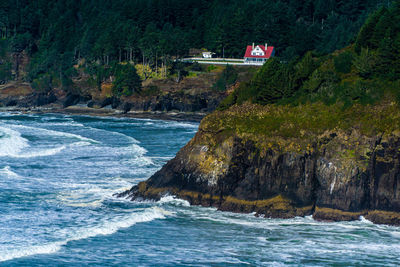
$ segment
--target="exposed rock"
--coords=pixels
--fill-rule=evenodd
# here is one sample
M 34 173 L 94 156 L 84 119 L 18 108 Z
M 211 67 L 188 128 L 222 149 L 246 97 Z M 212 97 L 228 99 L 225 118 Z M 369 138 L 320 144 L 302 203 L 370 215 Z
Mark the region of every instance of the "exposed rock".
M 17 102 L 18 103 L 16 99 L 11 99 L 9 100 L 5 103 L 6 108 L 7 107 L 14 106 L 17 106 Z
M 34 98 L 33 102 L 34 100 L 33 106 L 41 106 L 46 105 L 52 103 L 54 103 L 57 99 L 53 92 L 49 92 L 49 93 L 38 94 L 34 94 L 33 98 Z
M 79 103 L 80 97 L 80 95 L 74 94 L 70 94 L 68 95 L 67 95 L 63 101 L 63 107 L 67 107 Z

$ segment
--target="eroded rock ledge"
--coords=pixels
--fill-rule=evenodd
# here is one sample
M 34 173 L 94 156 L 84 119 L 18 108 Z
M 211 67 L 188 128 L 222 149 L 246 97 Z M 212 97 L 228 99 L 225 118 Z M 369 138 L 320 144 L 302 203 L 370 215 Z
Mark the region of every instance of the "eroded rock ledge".
M 400 132 L 394 131 L 369 134 L 357 124 L 351 127 L 333 128 L 328 126 L 324 129 L 300 133 L 304 129 L 296 129 L 295 134 L 282 137 L 275 133 L 262 135 L 247 128 L 245 132 L 240 129 L 238 120 L 233 122 L 235 113 L 228 114 L 216 112 L 203 120 L 195 137 L 170 161 L 159 171 L 146 181 L 119 195 L 135 199 L 157 199 L 166 194 L 172 194 L 187 200 L 193 205 L 213 206 L 222 210 L 238 212 L 252 212 L 274 218 L 287 218 L 312 214 L 315 219 L 331 221 L 346 220 L 356 220 L 363 216 L 376 223 L 400 225 Z M 244 114 L 237 115 L 252 120 L 254 113 Z

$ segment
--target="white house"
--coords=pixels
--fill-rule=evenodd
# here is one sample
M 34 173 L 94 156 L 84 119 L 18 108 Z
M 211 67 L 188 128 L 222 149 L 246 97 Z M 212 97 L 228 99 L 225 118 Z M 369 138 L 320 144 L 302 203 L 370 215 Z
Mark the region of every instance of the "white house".
M 210 52 L 202 52 L 203 58 L 212 58 L 212 56 L 216 53 Z
M 255 46 L 254 42 L 252 45 L 248 45 L 244 56 L 244 63 L 254 65 L 263 65 L 267 60 L 275 55 L 275 48 L 272 46 L 268 46 L 267 43 L 264 45 L 259 45 Z

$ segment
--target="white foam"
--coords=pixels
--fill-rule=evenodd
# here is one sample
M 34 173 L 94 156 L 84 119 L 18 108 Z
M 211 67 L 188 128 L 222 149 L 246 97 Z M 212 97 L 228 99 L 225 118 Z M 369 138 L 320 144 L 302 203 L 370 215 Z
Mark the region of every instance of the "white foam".
M 361 222 L 368 224 L 372 224 L 374 223 L 368 220 L 363 216 L 360 216 L 359 219 Z
M 0 126 L 0 132 L 2 133 L 2 137 L 0 139 L 0 157 L 8 156 L 18 158 L 27 158 L 45 156 L 49 156 L 54 155 L 65 149 L 65 146 L 62 146 L 54 148 L 39 150 L 33 150 L 26 152 L 22 152 L 29 150 L 30 147 L 28 143 L 28 140 L 22 137 L 20 132 L 12 129 Z
M 62 205 L 77 207 L 97 207 L 101 206 L 104 201 L 108 199 L 112 199 L 112 201 L 119 200 L 119 198 L 116 199 L 113 195 L 117 192 L 122 192 L 128 190 L 132 187 L 132 184 L 125 179 L 118 177 L 112 177 L 108 178 L 104 178 L 99 182 L 97 181 L 93 183 L 74 183 L 68 180 L 67 180 L 62 183 L 57 183 L 53 185 L 58 188 L 65 189 L 57 195 L 57 206 L 61 201 Z
M 51 125 L 52 126 L 64 126 L 81 127 L 86 127 L 83 124 L 75 122 L 53 122 L 49 121 L 51 122 L 45 122 Z
M 139 167 L 141 167 L 150 165 L 154 164 L 152 160 L 148 157 L 144 156 L 147 152 L 148 151 L 144 148 L 136 144 L 131 144 L 129 147 L 129 149 L 133 151 L 133 159 L 137 165 L 138 163 Z
M 161 204 L 165 204 L 166 203 L 171 204 L 177 206 L 183 206 L 187 207 L 191 205 L 190 204 L 188 201 L 177 198 L 174 196 L 165 196 L 161 198 L 157 203 Z
M 62 146 L 54 148 L 41 150 L 28 152 L 15 155 L 9 155 L 16 158 L 27 158 L 38 157 L 51 156 L 56 154 L 60 152 L 66 148 L 66 146 Z
M 41 245 L 36 245 L 20 248 L 16 248 L 3 251 L 0 255 L 0 262 L 18 258 L 40 254 L 48 254 L 55 253 L 58 251 L 69 242 L 94 237 L 100 235 L 109 235 L 114 233 L 121 229 L 130 227 L 138 223 L 147 222 L 157 219 L 164 219 L 168 212 L 158 207 L 153 207 L 144 210 L 143 212 L 138 212 L 132 213 L 127 216 L 119 217 L 115 217 L 110 220 L 101 222 L 100 224 L 86 228 L 69 229 L 63 229 L 59 234 L 65 236 L 65 240 Z
M 69 145 L 71 147 L 77 147 L 88 146 L 92 144 L 89 142 L 83 141 L 79 141 L 81 142 L 76 142 Z
M 182 128 L 186 129 L 189 128 L 194 129 L 198 129 L 198 124 L 194 123 L 181 122 L 173 121 L 164 121 L 164 122 L 156 124 L 152 123 L 146 123 L 143 125 L 151 125 L 157 128 Z
M 79 141 L 68 145 L 72 147 L 79 146 L 85 146 L 89 145 L 93 143 L 100 143 L 92 139 L 81 136 L 80 135 L 62 132 L 45 129 L 19 125 L 7 125 L 7 127 L 0 126 L 0 157 L 9 156 L 7 157 L 22 158 L 29 158 L 36 157 L 51 156 L 59 153 L 67 147 L 64 145 L 52 148 L 38 149 L 31 148 L 29 144 L 27 139 L 22 137 L 20 132 L 15 129 L 28 129 L 36 135 L 45 134 L 43 135 L 61 136 L 81 140 Z
M 0 157 L 3 156 L 14 156 L 19 154 L 22 150 L 23 149 L 29 147 L 27 139 L 23 138 L 19 132 L 5 127 L 0 126 L 0 134 L 2 134 L 1 138 L 0 139 Z
M 28 256 L 39 254 L 49 254 L 54 253 L 60 250 L 61 246 L 64 245 L 64 242 L 54 242 L 46 245 L 42 245 L 32 246 L 22 248 L 6 250 L 1 253 L 5 253 L 4 254 L 0 254 L 0 262 Z

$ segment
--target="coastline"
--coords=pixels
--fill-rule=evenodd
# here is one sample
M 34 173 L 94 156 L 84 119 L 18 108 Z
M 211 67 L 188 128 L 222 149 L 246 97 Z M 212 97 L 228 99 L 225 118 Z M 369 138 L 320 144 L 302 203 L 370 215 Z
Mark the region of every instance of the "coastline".
M 109 108 L 90 108 L 86 106 L 80 105 L 69 106 L 65 108 L 61 106 L 55 105 L 45 106 L 24 108 L 15 106 L 11 107 L 0 107 L 0 112 L 19 112 L 27 114 L 38 114 L 55 113 L 71 115 L 82 115 L 104 117 L 118 117 L 135 118 L 144 119 L 167 120 L 176 121 L 199 122 L 208 114 L 204 113 L 199 113 L 195 112 L 191 113 L 185 112 L 174 112 L 152 111 L 130 111 L 125 113 L 121 110 Z

